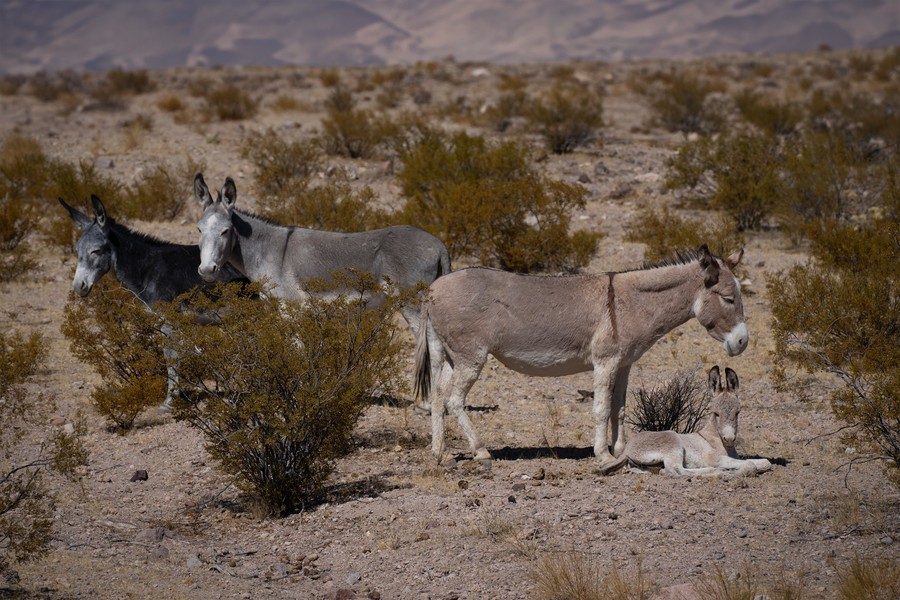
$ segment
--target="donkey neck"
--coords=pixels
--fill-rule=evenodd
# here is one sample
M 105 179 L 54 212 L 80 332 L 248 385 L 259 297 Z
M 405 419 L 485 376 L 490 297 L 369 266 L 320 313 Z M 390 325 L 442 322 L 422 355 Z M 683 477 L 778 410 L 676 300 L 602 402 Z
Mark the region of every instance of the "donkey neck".
M 108 239 L 112 248 L 112 269 L 116 277 L 123 287 L 133 293 L 145 304 L 149 304 L 153 299 L 148 297 L 148 291 L 151 287 L 150 277 L 152 269 L 148 268 L 148 264 L 151 259 L 153 249 L 159 245 L 121 225 L 115 223 L 111 225 Z
M 633 353 L 637 352 L 635 359 L 668 332 L 688 321 L 694 314 L 694 305 L 698 293 L 703 286 L 703 280 L 696 261 L 684 264 L 620 273 L 611 278 L 611 285 L 615 286 L 615 309 L 622 343 Z
M 232 218 L 235 240 L 228 258 L 230 263 L 251 281 L 257 281 L 267 276 L 274 284 L 280 284 L 281 267 L 287 254 L 288 244 L 292 234 L 298 228 L 275 224 L 263 218 L 237 211 L 233 211 Z
M 696 433 L 701 437 L 714 449 L 718 452 L 724 454 L 728 453 L 726 449 L 719 433 L 718 426 L 715 415 L 711 410 L 709 415 L 706 418 L 703 427 Z

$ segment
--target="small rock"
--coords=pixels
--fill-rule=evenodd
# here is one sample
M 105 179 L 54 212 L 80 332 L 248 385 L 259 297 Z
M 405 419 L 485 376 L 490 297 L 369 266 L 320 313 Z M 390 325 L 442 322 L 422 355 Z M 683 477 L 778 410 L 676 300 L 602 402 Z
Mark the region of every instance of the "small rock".
M 280 562 L 273 564 L 270 568 L 273 575 L 277 577 L 286 577 L 288 573 L 289 567 L 286 563 Z
M 50 419 L 50 424 L 55 427 L 62 427 L 66 424 L 66 420 L 64 417 L 56 415 Z
M 159 544 L 150 549 L 149 554 L 149 560 L 154 561 L 158 561 L 167 560 L 170 554 L 169 550 L 163 545 Z
M 346 588 L 342 588 L 337 590 L 336 590 L 332 596 L 333 600 L 349 600 L 356 597 L 356 595 L 354 590 Z
M 609 514 L 608 512 L 607 518 L 610 520 L 617 520 L 619 515 L 614 512 L 610 512 Z
M 526 487 L 525 483 L 523 482 L 517 482 L 513 484 L 512 489 L 514 491 L 524 491 Z
M 511 495 L 509 496 L 508 497 L 508 502 L 511 503 L 516 503 L 517 501 L 515 496 Z
M 650 172 L 635 176 L 635 181 L 642 183 L 655 183 L 659 182 L 663 178 L 657 173 Z
M 802 430 L 807 429 L 810 425 L 810 420 L 806 417 L 800 417 L 794 421 L 794 427 Z
M 532 476 L 532 479 L 537 480 L 543 480 L 546 476 L 544 468 L 539 468 L 537 472 Z
M 137 534 L 137 541 L 145 543 L 161 543 L 166 536 L 168 532 L 164 527 L 156 527 L 154 528 L 145 529 Z
M 578 178 L 578 182 L 584 184 L 588 184 L 593 183 L 591 179 L 587 174 L 583 173 L 581 174 L 580 174 Z
M 144 481 L 148 480 L 148 472 L 145 470 L 136 470 L 130 479 L 131 482 Z
M 94 161 L 94 166 L 97 168 L 101 168 L 112 169 L 114 166 L 114 162 L 112 158 L 102 157 L 104 158 L 99 158 Z
M 469 488 L 469 482 L 466 480 L 462 480 L 462 479 L 458 481 L 458 488 L 462 490 L 465 490 Z
M 883 544 L 888 545 L 889 545 L 893 543 L 893 538 L 889 536 L 881 537 L 879 541 Z
M 189 568 L 194 568 L 201 567 L 203 564 L 201 560 L 197 556 L 193 556 L 187 560 L 186 565 Z
M 594 168 L 594 172 L 595 176 L 608 176 L 610 173 L 609 169 L 601 163 L 597 163 Z
M 3 573 L 4 580 L 7 585 L 17 585 L 20 581 L 20 577 L 17 571 L 11 569 L 7 570 Z
M 358 572 L 353 572 L 348 575 L 345 581 L 349 585 L 353 585 L 360 581 L 361 576 Z
M 369 592 L 368 591 L 367 598 L 370 600 L 381 600 L 381 596 L 380 592 L 374 590 Z
M 63 425 L 62 430 L 64 434 L 69 435 L 69 436 L 74 435 L 75 431 L 74 423 L 68 422 Z
M 748 534 L 747 531 L 748 530 L 742 529 L 738 532 L 737 537 L 740 538 L 746 538 Z

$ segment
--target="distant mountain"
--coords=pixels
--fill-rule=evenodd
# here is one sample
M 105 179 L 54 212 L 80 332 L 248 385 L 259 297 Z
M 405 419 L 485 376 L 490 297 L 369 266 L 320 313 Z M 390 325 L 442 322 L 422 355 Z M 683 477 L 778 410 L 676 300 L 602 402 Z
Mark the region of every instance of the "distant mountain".
M 900 45 L 900 2 L 893 0 L 251 0 L 0 0 L 0 73 L 63 69 L 156 68 L 185 65 L 279 64 L 342 65 L 410 63 L 453 56 L 458 60 L 501 62 L 548 62 L 575 58 L 604 60 L 649 57 L 689 57 L 721 53 L 766 53 L 810 50 L 823 43 L 838 48 Z

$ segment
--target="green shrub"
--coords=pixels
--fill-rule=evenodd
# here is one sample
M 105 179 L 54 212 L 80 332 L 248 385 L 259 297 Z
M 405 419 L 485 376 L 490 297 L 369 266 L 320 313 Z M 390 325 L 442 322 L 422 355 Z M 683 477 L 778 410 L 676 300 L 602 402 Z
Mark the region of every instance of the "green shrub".
M 724 123 L 724 115 L 709 104 L 708 99 L 711 93 L 724 91 L 724 85 L 717 80 L 705 79 L 683 70 L 666 73 L 655 73 L 656 81 L 652 84 L 645 84 L 637 89 L 644 89 L 656 120 L 665 128 L 671 131 L 709 133 L 718 131 Z
M 526 105 L 525 113 L 533 130 L 543 137 L 548 149 L 553 152 L 559 154 L 572 152 L 576 147 L 586 144 L 595 138 L 596 129 L 603 126 L 603 92 L 599 89 L 593 89 L 578 85 L 558 83 L 542 96 Z
M 0 147 L 0 196 L 24 200 L 29 200 L 46 195 L 48 190 L 49 170 L 49 160 L 45 154 L 39 142 L 34 138 L 13 132 L 6 137 Z
M 703 219 L 687 219 L 665 208 L 660 211 L 646 206 L 637 213 L 630 223 L 625 237 L 626 241 L 645 244 L 644 260 L 648 262 L 657 262 L 687 250 L 695 250 L 705 243 L 715 255 L 726 256 L 736 249 L 744 246 L 744 240 L 733 220 L 726 216 L 714 217 Z
M 568 233 L 572 210 L 584 208 L 586 192 L 581 186 L 550 180 L 529 167 L 527 149 L 512 142 L 490 145 L 484 138 L 463 133 L 448 134 L 436 129 L 422 128 L 418 140 L 399 150 L 404 169 L 398 175 L 406 202 L 398 216 L 398 220 L 419 226 L 441 237 L 453 256 L 474 256 L 483 263 L 523 272 L 541 269 L 574 271 L 587 264 L 595 250 L 601 234 L 582 231 Z
M 368 186 L 356 190 L 345 180 L 333 179 L 325 183 L 306 188 L 303 193 L 295 196 L 279 196 L 277 202 L 259 202 L 262 214 L 279 222 L 320 230 L 349 232 L 366 231 L 385 227 L 391 224 L 391 215 L 376 206 L 379 196 Z
M 182 213 L 189 199 L 189 185 L 195 174 L 204 170 L 205 166 L 189 157 L 179 164 L 160 163 L 142 173 L 132 186 L 126 190 L 122 199 L 116 206 L 116 213 L 125 218 L 152 221 L 173 220 Z
M 252 162 L 255 168 L 254 178 L 258 190 L 261 195 L 259 201 L 264 210 L 271 213 L 278 211 L 282 203 L 303 194 L 310 185 L 310 181 L 322 168 L 320 150 L 314 141 L 288 141 L 281 137 L 275 130 L 270 128 L 264 133 L 253 132 L 245 139 L 242 151 L 242 157 Z
M 691 433 L 698 430 L 707 414 L 710 400 L 706 383 L 698 375 L 698 369 L 682 370 L 661 384 L 648 390 L 642 387 L 632 393 L 628 419 L 628 423 L 635 427 L 637 431 L 676 431 L 680 433 Z
M 252 117 L 256 114 L 258 107 L 257 101 L 239 87 L 232 84 L 222 84 L 210 90 L 205 90 L 204 96 L 207 114 L 222 121 L 247 119 Z
M 745 120 L 762 130 L 775 135 L 787 135 L 794 132 L 803 119 L 804 115 L 802 107 L 789 102 L 781 102 L 768 98 L 757 92 L 747 89 L 743 89 L 733 97 L 740 113 Z
M 138 415 L 147 408 L 161 405 L 165 399 L 167 390 L 167 373 L 161 345 L 162 339 L 160 318 L 110 277 L 105 277 L 96 284 L 89 295 L 78 299 L 72 292 L 65 308 L 61 331 L 69 342 L 71 351 L 79 360 L 94 367 L 104 381 L 91 393 L 91 403 L 100 414 L 109 419 L 120 432 L 130 429 Z
M 760 228 L 772 212 L 784 192 L 784 187 L 780 171 L 783 161 L 781 149 L 777 139 L 766 133 L 733 132 L 727 135 L 720 135 L 714 142 L 703 138 L 693 142 L 687 142 L 679 148 L 678 154 L 668 161 L 667 186 L 676 188 L 685 187 L 695 194 L 695 198 L 723 211 L 736 221 L 739 230 Z
M 305 291 L 314 294 L 329 291 L 338 295 L 332 301 L 313 294 L 304 304 L 285 301 L 267 295 L 267 301 L 249 297 L 261 288 L 255 285 L 242 292 L 238 286 L 218 286 L 216 302 L 197 294 L 186 300 L 191 308 L 217 312 L 221 320 L 217 327 L 198 326 L 171 306 L 165 316 L 179 329 L 178 348 L 181 360 L 178 370 L 181 382 L 197 389 L 196 401 L 178 400 L 174 415 L 200 430 L 206 438 L 208 451 L 228 474 L 236 477 L 240 487 L 261 499 L 273 514 L 290 514 L 319 499 L 335 460 L 352 449 L 351 432 L 375 389 L 387 394 L 399 389 L 402 367 L 393 315 L 400 303 L 412 301 L 412 293 L 389 297 L 384 304 L 363 310 L 366 297 L 381 290 L 380 282 L 368 275 L 342 274 L 330 285 L 313 282 Z
M 36 230 L 38 223 L 39 215 L 33 202 L 7 196 L 1 196 L 0 201 L 0 282 L 6 282 L 11 281 L 32 270 L 37 266 L 37 262 L 32 258 L 30 249 L 23 243 L 30 233 Z
M 832 410 L 836 417 L 848 424 L 847 444 L 866 445 L 878 456 L 886 457 L 893 480 L 900 485 L 900 297 L 897 293 L 900 285 L 900 189 L 895 178 L 880 214 L 859 227 L 827 221 L 811 232 L 811 261 L 768 278 L 767 287 L 771 298 L 777 362 L 775 380 L 781 389 L 790 389 L 787 367 L 793 365 L 812 373 L 824 373 L 837 377 L 830 396 Z

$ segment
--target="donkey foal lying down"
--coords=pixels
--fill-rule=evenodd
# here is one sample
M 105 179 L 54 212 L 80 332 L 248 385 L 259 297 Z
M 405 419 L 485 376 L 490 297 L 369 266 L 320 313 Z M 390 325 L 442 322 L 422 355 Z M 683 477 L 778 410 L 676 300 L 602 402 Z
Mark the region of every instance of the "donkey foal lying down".
M 663 473 L 676 477 L 700 475 L 705 476 L 723 474 L 740 476 L 751 475 L 770 470 L 772 465 L 767 459 L 739 459 L 734 449 L 738 426 L 740 407 L 736 394 L 739 384 L 736 372 L 726 367 L 726 386 L 721 388 L 719 366 L 714 366 L 709 372 L 709 385 L 714 397 L 710 405 L 710 413 L 702 430 L 684 435 L 673 431 L 646 431 L 638 433 L 628 441 L 623 452 L 615 462 L 601 467 L 601 474 L 610 474 L 626 464 L 641 467 L 664 465 Z

